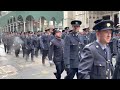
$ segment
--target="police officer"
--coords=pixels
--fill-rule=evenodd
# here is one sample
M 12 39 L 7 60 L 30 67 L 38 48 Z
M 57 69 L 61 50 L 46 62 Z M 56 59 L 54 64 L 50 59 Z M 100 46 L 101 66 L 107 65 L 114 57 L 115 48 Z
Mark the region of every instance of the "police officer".
M 32 32 L 29 31 L 28 34 L 28 36 L 25 41 L 26 53 L 26 62 L 28 59 L 30 53 L 31 55 L 31 61 L 35 61 L 33 60 L 34 56 L 34 51 L 35 45 L 34 44 L 34 40 L 32 36 Z
M 25 57 L 26 53 L 25 43 L 26 37 L 26 32 L 22 32 L 21 36 L 20 37 L 23 42 L 22 44 L 22 48 L 23 58 Z
M 49 38 L 50 33 L 50 29 L 48 28 L 46 28 L 45 32 L 46 33 L 42 35 L 40 39 L 40 43 L 42 51 L 42 64 L 45 65 L 45 59 L 48 55 L 48 52 L 50 44 L 50 36 Z
M 14 45 L 15 55 L 17 57 L 19 57 L 20 50 L 21 46 L 23 43 L 23 42 L 20 37 L 19 33 L 16 33 L 13 44 Z
M 4 45 L 5 54 L 7 51 L 7 38 L 8 32 L 4 32 L 2 35 L 2 41 Z
M 37 42 L 38 47 L 37 50 L 39 51 L 40 49 L 40 54 L 42 54 L 42 51 L 40 43 L 41 33 L 42 32 L 38 31 L 37 36 L 38 37 Z M 37 52 L 37 54 L 38 54 L 38 53 Z
M 94 25 L 93 30 L 97 30 L 96 31 L 97 40 L 96 41 L 85 46 L 81 54 L 81 59 L 79 65 L 78 71 L 79 79 L 110 79 L 113 71 L 113 67 L 112 62 L 111 54 L 109 46 L 107 45 L 110 41 L 111 39 L 111 35 L 113 28 L 113 23 L 114 25 L 113 21 L 109 20 L 102 20 L 95 24 L 95 27 Z
M 116 61 L 115 68 L 113 76 L 113 79 L 120 79 L 120 32 L 118 27 L 118 33 L 117 37 L 118 35 L 117 42 L 117 46 L 116 44 L 117 48 Z
M 96 35 L 96 34 L 95 30 L 93 30 L 90 35 L 90 43 L 96 41 L 97 40 Z M 99 19 L 93 22 L 96 24 L 102 20 L 104 19 Z
M 109 44 L 111 48 L 111 50 L 112 56 L 116 56 L 118 51 L 117 52 L 118 43 L 117 45 L 119 37 L 118 36 L 118 30 L 115 29 L 113 33 L 113 36 L 110 43 Z
M 78 78 L 78 66 L 80 58 L 79 55 L 81 52 L 81 37 L 79 32 L 80 26 L 82 23 L 81 21 L 77 20 L 73 20 L 71 23 L 71 24 L 73 28 L 69 34 L 67 34 L 64 40 L 65 43 L 64 48 L 64 58 L 65 68 L 67 72 L 67 77 L 66 75 L 65 79 L 73 79 L 75 75 L 76 74 Z
M 83 31 L 84 35 L 83 33 L 83 40 L 84 46 L 90 43 L 90 37 L 89 28 L 84 28 Z
M 13 42 L 11 41 L 13 41 L 12 38 L 12 33 L 10 32 L 8 32 L 8 34 L 6 38 L 7 38 L 7 53 L 11 54 L 11 50 Z
M 55 62 L 56 70 L 57 72 L 53 74 L 55 75 L 57 79 L 61 79 L 61 75 L 64 70 L 64 66 L 63 55 L 63 51 L 64 41 L 65 40 L 61 39 L 62 33 L 61 31 L 57 30 L 54 31 L 55 38 L 51 40 L 50 45 L 48 57 L 51 62 L 53 59 L 54 64 Z
M 62 39 L 64 39 L 69 30 L 69 27 L 65 27 L 64 32 L 62 32 Z
M 38 49 L 39 51 L 38 47 L 39 47 L 38 43 L 38 39 L 37 32 L 35 32 L 33 36 L 34 41 L 35 45 L 35 56 L 38 57 Z

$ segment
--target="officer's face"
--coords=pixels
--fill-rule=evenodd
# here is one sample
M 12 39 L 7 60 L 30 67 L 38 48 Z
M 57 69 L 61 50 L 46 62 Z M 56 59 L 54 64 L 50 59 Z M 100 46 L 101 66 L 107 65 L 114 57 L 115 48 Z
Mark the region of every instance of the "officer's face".
M 56 37 L 61 38 L 62 34 L 62 32 L 57 32 L 55 35 Z
M 105 30 L 97 32 L 97 35 L 101 43 L 106 44 L 110 42 L 112 33 L 112 30 Z
M 50 33 L 53 33 L 53 28 L 50 28 Z
M 72 26 L 74 31 L 77 32 L 79 32 L 80 26 L 75 26 L 77 25 L 73 26 Z

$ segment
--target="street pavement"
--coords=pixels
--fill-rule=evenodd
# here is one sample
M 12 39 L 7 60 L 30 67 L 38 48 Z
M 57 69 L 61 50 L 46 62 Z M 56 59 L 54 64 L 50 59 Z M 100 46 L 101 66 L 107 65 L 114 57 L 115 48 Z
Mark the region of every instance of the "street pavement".
M 55 68 L 54 64 L 53 66 L 50 66 L 48 60 L 47 58 L 46 60 L 46 65 L 44 66 L 42 65 L 41 60 L 41 56 L 39 53 L 39 57 L 34 59 L 35 61 L 36 62 L 32 62 L 30 59 L 30 57 L 28 61 L 26 61 L 22 56 L 22 51 L 17 59 L 17 57 L 15 57 L 14 52 L 14 50 L 11 54 L 11 55 L 5 53 L 4 50 L 3 45 L 0 45 L 0 53 L 1 51 L 0 56 L 0 79 L 56 79 L 53 73 L 54 72 L 56 71 Z M 65 76 L 66 74 L 65 70 L 62 75 L 62 80 Z
M 22 56 L 22 51 L 19 56 L 20 57 L 15 57 L 14 50 L 11 54 L 7 54 L 4 52 L 4 48 L 3 45 L 0 45 L 0 79 L 56 79 L 53 73 L 53 72 L 57 71 L 55 69 L 55 65 L 51 66 L 49 64 L 48 59 L 46 59 L 46 64 L 44 67 L 41 62 L 42 61 L 41 59 L 41 55 L 40 53 L 38 58 L 34 57 L 36 58 L 34 58 L 35 62 L 32 62 L 30 59 L 30 57 L 28 61 L 26 61 Z M 66 75 L 66 72 L 64 71 L 62 75 L 62 78 L 63 80 Z M 115 63 L 115 58 L 111 59 L 113 60 L 113 65 L 115 65 L 116 61 Z M 76 79 L 76 76 L 73 78 Z

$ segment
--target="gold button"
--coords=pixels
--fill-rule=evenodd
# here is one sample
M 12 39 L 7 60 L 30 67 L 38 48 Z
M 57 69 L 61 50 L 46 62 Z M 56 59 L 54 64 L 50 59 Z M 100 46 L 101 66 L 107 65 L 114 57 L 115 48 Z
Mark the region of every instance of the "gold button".
M 96 46 L 97 49 L 99 46 Z

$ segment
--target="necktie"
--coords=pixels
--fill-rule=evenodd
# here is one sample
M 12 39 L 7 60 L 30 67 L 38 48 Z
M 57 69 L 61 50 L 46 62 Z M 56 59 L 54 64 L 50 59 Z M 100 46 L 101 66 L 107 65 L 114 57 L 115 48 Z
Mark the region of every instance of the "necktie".
M 107 58 L 107 49 L 105 48 L 104 50 L 106 58 Z

